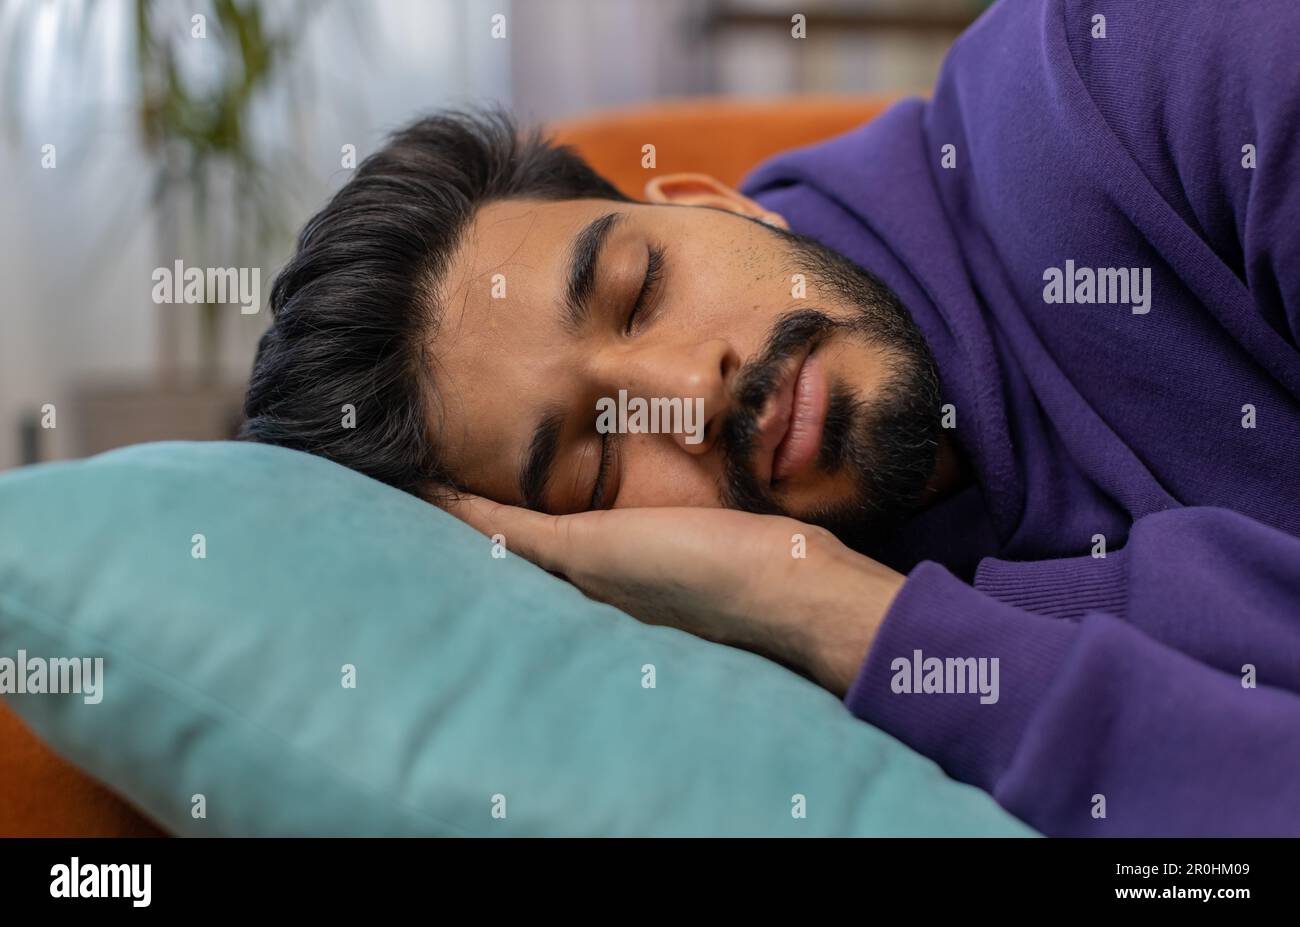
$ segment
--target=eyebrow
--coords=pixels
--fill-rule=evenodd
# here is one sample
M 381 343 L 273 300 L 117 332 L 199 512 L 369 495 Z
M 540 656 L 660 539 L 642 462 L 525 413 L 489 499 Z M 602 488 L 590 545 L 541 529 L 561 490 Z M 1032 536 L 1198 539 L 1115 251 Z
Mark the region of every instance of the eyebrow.
M 601 251 L 610 233 L 623 217 L 620 213 L 612 212 L 603 215 L 590 222 L 573 240 L 569 250 L 569 268 L 563 303 L 563 322 L 569 333 L 575 333 L 583 327 L 591 313 L 591 297 L 595 290 L 597 270 Z
M 525 507 L 538 511 L 545 511 L 544 494 L 551 477 L 557 455 L 560 434 L 565 420 L 565 410 L 554 406 L 544 414 L 533 434 L 520 475 L 520 492 Z

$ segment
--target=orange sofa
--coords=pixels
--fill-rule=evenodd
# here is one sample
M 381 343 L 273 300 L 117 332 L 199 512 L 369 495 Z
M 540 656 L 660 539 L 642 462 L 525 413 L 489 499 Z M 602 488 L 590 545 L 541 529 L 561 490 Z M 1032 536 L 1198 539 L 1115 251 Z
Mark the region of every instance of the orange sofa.
M 697 100 L 661 103 L 556 123 L 551 129 L 556 138 L 575 147 L 601 173 L 632 198 L 641 198 L 646 181 L 655 175 L 683 171 L 708 173 L 733 186 L 758 162 L 778 151 L 811 143 L 849 129 L 876 116 L 890 102 L 882 98 L 799 97 L 770 100 Z M 0 698 L 0 836 L 157 836 L 162 831 L 110 791 L 63 760 L 31 733 Z M 643 145 L 655 145 L 656 168 L 642 168 Z
M 0 698 L 0 837 L 111 836 L 160 836 L 162 831 L 106 788 L 65 761 L 36 737 Z
M 630 197 L 641 199 L 646 181 L 658 174 L 703 171 L 734 187 L 755 164 L 780 151 L 813 143 L 846 131 L 875 117 L 893 100 L 885 97 L 804 96 L 747 101 L 702 99 L 654 104 L 555 123 L 551 128 L 556 138 L 577 148 L 594 168 Z M 642 168 L 642 151 L 645 144 L 655 145 L 655 169 Z

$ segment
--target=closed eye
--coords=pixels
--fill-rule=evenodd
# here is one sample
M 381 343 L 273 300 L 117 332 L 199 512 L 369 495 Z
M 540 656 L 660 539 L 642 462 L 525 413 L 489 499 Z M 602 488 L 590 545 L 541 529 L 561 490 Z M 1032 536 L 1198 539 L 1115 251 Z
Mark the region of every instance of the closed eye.
M 601 444 L 601 457 L 597 475 L 588 507 L 589 511 L 600 509 L 604 507 L 607 482 L 612 459 L 614 447 L 613 435 L 603 433 Z
M 628 316 L 625 327 L 625 334 L 631 335 L 639 317 L 644 325 L 643 315 L 658 293 L 663 275 L 665 252 L 662 246 L 652 244 L 648 246 L 648 254 L 645 274 L 642 285 Z

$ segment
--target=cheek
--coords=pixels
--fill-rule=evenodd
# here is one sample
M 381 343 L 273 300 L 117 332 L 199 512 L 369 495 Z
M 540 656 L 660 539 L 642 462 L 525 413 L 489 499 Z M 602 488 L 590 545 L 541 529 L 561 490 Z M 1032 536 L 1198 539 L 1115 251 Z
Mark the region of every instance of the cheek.
M 704 326 L 737 340 L 762 340 L 779 314 L 791 305 L 791 282 L 782 274 L 780 258 L 750 244 L 693 240 L 674 251 L 673 290 L 681 293 L 680 306 L 683 323 Z
M 720 507 L 718 490 L 719 466 L 714 455 L 698 458 L 689 455 L 664 435 L 629 436 L 623 450 L 623 467 L 616 508 L 679 506 L 709 508 Z

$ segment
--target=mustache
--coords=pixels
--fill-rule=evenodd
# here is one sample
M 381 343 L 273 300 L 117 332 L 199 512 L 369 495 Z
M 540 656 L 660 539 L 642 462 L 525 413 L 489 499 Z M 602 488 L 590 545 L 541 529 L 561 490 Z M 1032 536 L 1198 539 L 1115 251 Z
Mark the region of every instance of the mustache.
M 723 500 L 728 507 L 764 514 L 779 514 L 781 510 L 757 477 L 754 468 L 754 457 L 759 435 L 758 419 L 780 385 L 789 359 L 809 350 L 845 324 L 817 309 L 806 308 L 783 315 L 775 325 L 758 357 L 745 365 L 737 375 L 731 408 L 718 434 L 724 462 Z

